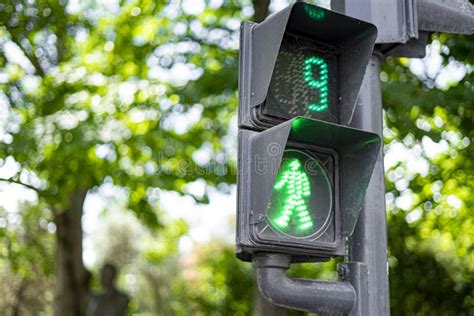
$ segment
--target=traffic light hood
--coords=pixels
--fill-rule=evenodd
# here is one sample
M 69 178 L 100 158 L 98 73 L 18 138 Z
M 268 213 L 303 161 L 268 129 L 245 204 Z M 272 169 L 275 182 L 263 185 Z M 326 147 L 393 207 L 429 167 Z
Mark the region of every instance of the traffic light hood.
M 377 134 L 331 123 L 302 117 L 298 117 L 261 132 L 242 130 L 240 134 L 241 142 L 239 164 L 250 172 L 239 173 L 239 210 L 251 210 L 251 212 L 239 212 L 237 242 L 239 246 L 238 256 L 244 260 L 250 260 L 254 245 L 266 244 L 268 248 L 278 252 L 282 247 L 294 245 L 294 249 L 302 249 L 300 258 L 297 250 L 293 257 L 293 261 L 306 261 L 309 256 L 321 258 L 344 254 L 344 239 L 353 233 L 370 179 L 381 147 L 381 139 Z M 280 235 L 276 237 L 279 243 L 275 243 L 271 236 L 258 234 L 259 227 L 266 226 L 269 219 L 267 211 L 279 174 L 283 167 L 283 157 L 286 149 L 298 144 L 299 148 L 311 150 L 316 147 L 328 149 L 335 153 L 337 167 L 336 182 L 337 189 L 334 189 L 333 218 L 335 228 L 333 233 L 336 238 L 331 241 L 320 242 L 319 238 L 311 239 L 306 242 L 299 239 L 297 247 L 294 243 L 294 238 L 286 239 Z M 317 246 L 318 250 L 310 250 Z
M 252 152 L 258 155 L 260 161 L 276 161 L 268 165 L 268 174 L 255 174 L 255 188 L 251 188 L 253 192 L 260 190 L 262 194 L 255 195 L 252 204 L 255 211 L 262 210 L 262 213 L 267 209 L 273 186 L 281 165 L 283 152 L 290 141 L 311 145 L 324 146 L 331 144 L 331 148 L 337 152 L 339 157 L 340 180 L 340 195 L 339 204 L 342 215 L 342 235 L 346 237 L 351 235 L 354 229 L 381 145 L 380 137 L 376 134 L 352 128 L 316 120 L 299 117 L 255 135 L 251 141 Z
M 376 27 L 369 23 L 322 8 L 301 2 L 297 2 L 273 15 L 260 24 L 254 24 L 251 34 L 250 43 L 244 44 L 251 47 L 244 47 L 242 51 L 250 54 L 251 61 L 240 66 L 251 68 L 240 70 L 248 74 L 243 80 L 250 79 L 250 90 L 248 94 L 248 103 L 251 108 L 258 106 L 265 102 L 277 58 L 285 33 L 297 35 L 328 46 L 334 47 L 337 53 L 337 83 L 339 90 L 338 106 L 339 110 L 339 123 L 347 125 L 351 120 L 360 86 L 364 75 L 366 66 L 373 49 L 377 33 Z

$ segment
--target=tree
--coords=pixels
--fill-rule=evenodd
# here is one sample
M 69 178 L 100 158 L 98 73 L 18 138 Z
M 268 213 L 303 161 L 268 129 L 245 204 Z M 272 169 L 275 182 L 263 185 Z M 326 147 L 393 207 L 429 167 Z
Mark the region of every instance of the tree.
M 472 37 L 460 36 L 449 36 L 442 34 L 435 37 L 430 50 L 435 56 L 440 49 L 443 67 L 431 71 L 426 68 L 429 64 L 418 60 L 417 76 L 411 70 L 415 71 L 414 62 L 406 59 L 388 59 L 381 77 L 383 81 L 383 93 L 387 127 L 384 132 L 386 143 L 386 152 L 389 156 L 394 151 L 406 150 L 416 157 L 416 161 L 402 160 L 397 162 L 387 170 L 387 202 L 389 222 L 390 279 L 391 307 L 394 315 L 420 314 L 441 315 L 455 315 L 466 314 L 474 308 L 474 244 L 474 223 L 472 219 L 474 178 L 474 151 L 472 147 L 474 121 L 472 101 L 474 97 L 472 65 L 474 61 Z M 464 75 L 452 82 L 442 82 L 447 71 L 454 72 L 453 68 Z M 429 148 L 439 146 L 442 150 L 435 154 Z
M 0 310 L 6 315 L 32 315 L 40 313 L 50 313 L 53 294 L 53 284 L 51 276 L 53 274 L 54 264 L 53 260 L 54 248 L 53 223 L 48 221 L 51 212 L 42 204 L 36 205 L 24 204 L 19 207 L 18 212 L 10 212 L 0 209 L 0 284 L 3 284 L 0 288 Z
M 201 179 L 210 187 L 235 181 L 235 160 L 231 155 L 234 143 L 229 140 L 229 126 L 235 117 L 237 76 L 237 48 L 239 20 L 251 18 L 253 11 L 251 2 L 223 1 L 219 7 L 212 0 L 201 7 L 201 1 L 165 2 L 144 0 L 117 3 L 116 7 L 97 2 L 30 1 L 13 0 L 0 3 L 0 106 L 3 120 L 0 125 L 0 164 L 14 160 L 20 168 L 14 176 L 0 180 L 23 186 L 38 193 L 38 206 L 21 209 L 23 218 L 33 224 L 36 207 L 50 214 L 49 225 L 56 238 L 56 315 L 80 315 L 86 290 L 87 275 L 82 262 L 82 206 L 87 193 L 106 182 L 122 187 L 128 195 L 128 208 L 152 230 L 161 229 L 158 188 L 192 195 L 186 184 Z M 426 166 L 414 172 L 410 167 L 411 161 L 398 161 L 387 170 L 387 193 L 392 309 L 393 314 L 461 314 L 474 306 L 473 221 L 469 213 L 473 206 L 473 128 L 473 73 L 469 65 L 463 80 L 437 87 L 440 73 L 412 73 L 409 59 L 387 58 L 382 75 L 386 128 L 384 132 L 387 154 L 402 149 L 412 152 Z M 191 281 L 217 295 L 206 297 L 192 291 L 172 292 L 186 287 L 177 272 L 173 288 L 157 299 L 171 299 L 173 313 L 184 314 L 189 310 L 179 308 L 188 303 L 192 312 L 248 313 L 253 296 L 248 290 L 252 285 L 251 266 L 232 260 L 232 250 L 220 244 L 213 244 L 219 255 L 205 261 L 214 248 L 203 246 L 196 264 L 206 271 L 216 270 Z M 20 281 L 27 279 L 22 273 L 37 268 L 39 262 L 31 261 L 27 249 L 38 249 L 24 233 L 0 231 L 5 242 L 15 247 L 1 248 L 3 280 L 25 293 Z M 467 37 L 439 35 L 436 39 L 440 44 L 444 62 L 473 64 L 473 40 Z M 162 275 L 152 266 L 161 265 L 166 254 L 148 251 L 145 271 L 156 280 L 155 295 L 163 293 Z M 312 265 L 296 266 L 293 273 L 311 277 L 334 273 L 332 261 L 326 269 Z M 268 0 L 254 0 L 255 20 L 260 22 L 268 13 Z M 432 157 L 425 148 L 434 142 L 447 149 Z M 32 231 L 42 244 L 51 245 L 51 235 Z M 175 268 L 176 250 L 171 246 L 170 271 Z M 42 279 L 29 283 L 37 289 L 44 284 Z M 193 195 L 198 202 L 206 202 L 207 195 Z M 50 258 L 50 252 L 39 252 L 35 257 Z M 170 246 L 176 245 L 176 240 L 170 237 Z
M 221 141 L 228 133 L 228 125 L 235 113 L 236 103 L 238 22 L 242 15 L 242 6 L 226 0 L 220 7 L 207 8 L 197 13 L 178 4 L 145 0 L 122 3 L 116 8 L 93 2 L 73 4 L 60 1 L 11 1 L 0 3 L 0 65 L 2 74 L 0 99 L 10 118 L 1 134 L 0 157 L 11 157 L 20 165 L 20 170 L 14 177 L 1 180 L 20 184 L 37 192 L 40 200 L 51 208 L 56 226 L 56 315 L 82 315 L 87 275 L 82 262 L 82 237 L 81 220 L 83 203 L 88 191 L 107 180 L 127 189 L 129 196 L 129 208 L 151 228 L 159 228 L 160 224 L 156 207 L 156 188 L 188 194 L 185 184 L 201 178 L 209 185 L 235 181 L 235 162 L 226 158 L 228 150 Z M 206 152 L 211 158 L 203 161 L 196 158 L 196 151 Z M 177 118 L 187 117 L 185 126 L 176 125 Z M 194 198 L 204 203 L 207 198 L 205 194 Z

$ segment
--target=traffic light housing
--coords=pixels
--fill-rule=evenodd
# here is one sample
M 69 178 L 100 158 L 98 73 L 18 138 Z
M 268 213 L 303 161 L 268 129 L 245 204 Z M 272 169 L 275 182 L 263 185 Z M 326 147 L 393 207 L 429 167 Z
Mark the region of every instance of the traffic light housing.
M 380 147 L 380 137 L 375 134 L 326 122 L 298 117 L 261 132 L 246 130 L 240 130 L 238 200 L 237 255 L 244 260 L 251 260 L 251 254 L 258 252 L 277 252 L 292 253 L 294 262 L 321 260 L 344 254 L 344 240 L 353 232 L 365 193 Z
M 292 254 L 292 262 L 317 261 L 344 254 L 344 240 L 352 234 L 380 147 L 380 137 L 375 134 L 347 127 L 353 113 L 357 96 L 376 36 L 376 30 L 373 25 L 318 7 L 299 2 L 276 14 L 260 24 L 243 22 L 241 36 L 239 90 L 239 125 L 237 255 L 242 260 L 250 261 L 253 254 L 261 252 L 276 252 Z
M 245 128 L 262 130 L 298 116 L 302 116 L 347 125 L 351 120 L 358 93 L 377 34 L 376 28 L 371 24 L 319 7 L 300 2 L 281 10 L 260 24 L 244 22 L 241 30 L 239 100 L 239 125 Z

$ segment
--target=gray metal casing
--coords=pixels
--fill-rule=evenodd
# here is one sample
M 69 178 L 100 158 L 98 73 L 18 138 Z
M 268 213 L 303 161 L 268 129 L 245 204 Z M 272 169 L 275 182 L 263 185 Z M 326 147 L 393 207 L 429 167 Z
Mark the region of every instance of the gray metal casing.
M 317 21 L 310 18 L 304 12 L 305 6 L 315 7 L 299 1 L 271 16 L 261 23 L 243 22 L 241 28 L 239 78 L 239 126 L 250 129 L 261 130 L 273 126 L 285 120 L 278 120 L 270 123 L 259 121 L 255 114 L 255 110 L 265 102 L 276 61 L 284 34 L 287 32 L 332 46 L 338 51 L 337 55 L 339 98 L 337 106 L 339 110 L 339 123 L 348 125 L 352 117 L 359 89 L 362 82 L 366 66 L 372 51 L 377 33 L 375 26 L 369 23 L 328 10 L 317 6 L 318 10 L 324 11 L 324 20 Z
M 413 38 L 418 38 L 418 31 L 416 11 L 417 9 L 416 0 L 339 0 L 331 0 L 331 8 L 336 11 L 374 24 L 378 30 L 378 35 L 375 43 L 379 44 L 406 43 Z
M 428 43 L 432 32 L 442 32 L 460 34 L 474 34 L 474 6 L 467 0 L 356 0 L 332 0 L 331 6 L 334 10 L 375 24 L 379 32 L 376 42 L 378 50 L 385 55 L 421 58 L 426 55 L 425 47 Z
M 418 0 L 417 8 L 418 12 L 418 26 L 420 31 L 437 32 L 442 32 L 458 34 L 474 34 L 474 6 L 466 0 Z
M 335 256 L 344 255 L 344 244 L 346 237 L 350 236 L 354 229 L 377 156 L 380 150 L 381 140 L 377 134 L 326 122 L 306 118 L 298 117 L 262 132 L 243 130 L 239 131 L 238 184 L 237 252 L 237 256 L 243 260 L 250 261 L 252 253 L 261 252 L 281 252 L 291 254 L 293 262 L 298 262 L 324 260 Z M 291 142 L 300 144 L 301 148 L 322 147 L 336 151 L 338 159 L 338 169 L 339 195 L 334 197 L 337 201 L 334 205 L 335 244 L 331 246 L 320 244 L 316 239 L 312 245 L 299 242 L 289 238 L 281 237 L 278 243 L 262 240 L 256 232 L 255 228 L 258 223 L 266 220 L 265 214 L 272 194 L 272 189 L 280 167 L 284 150 Z M 261 172 L 258 163 L 267 162 L 265 172 Z

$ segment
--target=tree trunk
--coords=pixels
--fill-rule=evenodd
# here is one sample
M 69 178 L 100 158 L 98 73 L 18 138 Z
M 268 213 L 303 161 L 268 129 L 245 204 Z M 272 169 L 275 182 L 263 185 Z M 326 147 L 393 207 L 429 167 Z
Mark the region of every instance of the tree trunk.
M 16 292 L 16 301 L 13 307 L 12 308 L 12 316 L 18 316 L 20 315 L 20 311 L 23 304 L 23 295 L 26 289 L 27 285 L 27 281 L 23 280 L 22 280 L 20 285 L 17 291 Z
M 55 316 L 81 316 L 85 314 L 87 294 L 88 290 L 87 285 L 87 272 L 83 265 L 82 252 L 82 222 L 83 206 L 87 190 L 82 190 L 71 193 L 67 209 L 62 212 L 55 213 L 56 236 L 55 280 L 56 278 Z

